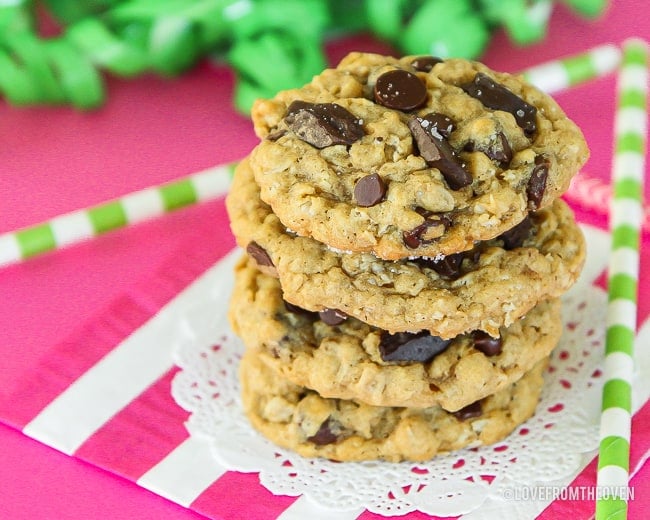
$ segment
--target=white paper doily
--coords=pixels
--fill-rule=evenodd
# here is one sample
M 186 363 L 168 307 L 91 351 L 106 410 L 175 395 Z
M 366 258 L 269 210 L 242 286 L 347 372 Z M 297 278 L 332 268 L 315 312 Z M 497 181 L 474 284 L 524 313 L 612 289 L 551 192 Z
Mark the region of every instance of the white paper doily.
M 172 392 L 177 403 L 192 414 L 186 424 L 191 435 L 209 440 L 214 457 L 225 467 L 234 471 L 259 473 L 260 482 L 274 494 L 295 496 L 306 495 L 320 506 L 340 510 L 364 509 L 387 516 L 404 514 L 416 510 L 432 515 L 449 516 L 469 513 L 480 507 L 493 511 L 508 499 L 507 492 L 516 487 L 556 483 L 571 477 L 582 467 L 585 455 L 597 449 L 602 376 L 601 368 L 606 310 L 606 294 L 598 288 L 584 284 L 564 296 L 563 315 L 565 331 L 545 376 L 546 383 L 536 415 L 517 429 L 504 441 L 493 446 L 462 450 L 424 463 L 387 463 L 383 462 L 337 463 L 322 459 L 307 459 L 272 444 L 252 429 L 241 410 L 237 369 L 243 346 L 229 329 L 222 306 L 224 287 L 214 293 L 215 301 L 202 301 L 182 319 L 175 357 L 176 364 L 182 369 L 173 380 Z M 525 508 L 531 505 L 510 502 L 507 507 Z

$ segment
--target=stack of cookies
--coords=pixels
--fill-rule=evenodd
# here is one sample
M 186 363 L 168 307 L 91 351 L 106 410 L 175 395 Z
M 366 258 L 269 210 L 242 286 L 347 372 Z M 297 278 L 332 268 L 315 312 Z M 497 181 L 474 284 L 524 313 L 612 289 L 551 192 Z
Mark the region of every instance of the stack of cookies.
M 261 142 L 237 169 L 227 204 L 233 232 L 246 253 L 237 265 L 229 319 L 246 347 L 240 371 L 245 411 L 253 426 L 274 442 L 305 455 L 340 460 L 427 460 L 439 453 L 498 441 L 533 414 L 540 395 L 547 358 L 561 337 L 560 297 L 576 280 L 584 262 L 585 242 L 569 208 L 559 198 L 589 155 L 582 134 L 551 98 L 514 76 L 495 72 L 476 62 L 428 57 L 394 58 L 353 52 L 334 69 L 326 70 L 307 85 L 255 104 L 252 119 Z

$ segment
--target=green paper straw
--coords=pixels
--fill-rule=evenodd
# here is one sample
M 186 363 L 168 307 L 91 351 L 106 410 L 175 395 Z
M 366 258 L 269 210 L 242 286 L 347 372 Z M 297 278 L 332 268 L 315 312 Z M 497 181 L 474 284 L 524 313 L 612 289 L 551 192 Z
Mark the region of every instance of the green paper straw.
M 612 44 L 605 44 L 594 48 L 586 52 L 551 61 L 528 69 L 522 73 L 525 79 L 546 93 L 552 94 L 568 88 L 605 75 L 616 70 L 620 62 L 621 56 L 620 48 Z
M 224 196 L 229 188 L 233 165 L 229 164 L 208 169 L 159 186 L 147 188 L 92 207 L 71 212 L 54 218 L 49 221 L 0 235 L 0 267 L 16 263 L 28 258 L 91 238 L 112 230 L 124 227 L 168 213 L 179 208 Z
M 646 108 L 648 73 L 648 50 L 645 42 L 635 39 L 624 41 L 622 65 L 619 71 L 617 109 L 614 130 L 615 147 L 612 174 L 613 193 L 610 216 L 610 225 L 612 232 L 612 247 L 608 273 L 609 296 L 608 302 L 603 395 L 597 480 L 596 520 L 621 520 L 627 518 L 627 489 L 629 477 L 629 459 L 632 404 L 632 387 L 634 342 L 636 327 L 640 231 L 643 213 L 642 202 L 647 115 Z

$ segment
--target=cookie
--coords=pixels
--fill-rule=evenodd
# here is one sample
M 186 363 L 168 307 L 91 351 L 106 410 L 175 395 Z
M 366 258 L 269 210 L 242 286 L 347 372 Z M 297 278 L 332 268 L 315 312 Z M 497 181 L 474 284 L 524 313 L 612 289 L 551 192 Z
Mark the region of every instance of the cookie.
M 265 364 L 255 351 L 248 350 L 241 361 L 240 374 L 244 411 L 255 429 L 275 443 L 307 457 L 321 457 L 341 461 L 354 461 L 380 459 L 391 461 L 426 461 L 439 454 L 462 448 L 493 444 L 504 438 L 534 413 L 541 392 L 545 359 L 514 384 L 456 413 L 448 412 L 437 406 L 422 408 L 376 407 L 347 400 L 323 398 L 314 392 L 289 382 Z
M 498 339 L 479 332 L 466 334 L 447 341 L 427 334 L 390 334 L 339 313 L 313 313 L 285 303 L 278 280 L 258 271 L 252 260 L 244 256 L 235 268 L 235 282 L 229 315 L 233 329 L 247 347 L 258 351 L 264 362 L 291 382 L 314 390 L 323 397 L 350 399 L 376 406 L 398 406 L 425 407 L 439 405 L 446 410 L 456 411 L 511 384 L 549 354 L 557 344 L 562 332 L 559 300 L 546 301 L 537 305 L 523 318 L 501 331 Z
M 302 88 L 281 92 L 272 100 L 258 101 L 251 111 L 256 131 L 262 141 L 251 153 L 251 163 L 264 200 L 278 216 L 285 227 L 302 236 L 311 237 L 337 249 L 356 252 L 371 252 L 382 259 L 393 260 L 407 257 L 448 255 L 472 248 L 475 242 L 493 239 L 522 221 L 530 211 L 547 207 L 568 188 L 570 180 L 589 158 L 584 136 L 553 99 L 516 76 L 494 72 L 481 64 L 453 58 L 434 64 L 415 57 L 396 58 L 354 52 Z
M 244 159 L 238 167 L 226 202 L 233 232 L 239 244 L 270 273 L 279 276 L 285 301 L 311 311 L 339 310 L 364 322 L 392 333 L 426 330 L 445 339 L 479 329 L 496 336 L 501 327 L 511 325 L 541 301 L 560 296 L 576 281 L 584 262 L 585 246 L 582 234 L 566 204 L 559 199 L 547 208 L 531 213 L 530 218 L 497 239 L 476 244 L 476 250 L 439 259 L 414 258 L 395 261 L 380 260 L 370 253 L 345 253 L 334 250 L 315 240 L 288 232 L 268 205 L 262 202 L 248 162 Z

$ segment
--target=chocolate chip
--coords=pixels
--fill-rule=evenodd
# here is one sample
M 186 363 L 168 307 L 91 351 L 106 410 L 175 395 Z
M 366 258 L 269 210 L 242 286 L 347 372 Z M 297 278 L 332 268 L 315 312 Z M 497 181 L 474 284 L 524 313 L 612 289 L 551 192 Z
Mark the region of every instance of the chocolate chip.
M 448 143 L 437 131 L 432 131 L 433 126 L 425 118 L 415 116 L 410 118 L 407 123 L 420 154 L 430 166 L 437 168 L 441 173 L 449 186 L 453 190 L 457 190 L 469 185 L 472 183 L 472 176 L 464 169 L 464 165 Z
M 412 67 L 416 70 L 422 72 L 429 72 L 436 64 L 444 62 L 443 60 L 437 57 L 431 56 L 421 56 L 414 59 L 411 63 Z
M 370 207 L 377 204 L 383 200 L 386 192 L 386 187 L 384 182 L 378 174 L 374 173 L 363 177 L 357 181 L 354 190 L 354 196 L 358 205 L 362 207 Z
M 260 267 L 275 267 L 270 257 L 264 248 L 263 248 L 258 244 L 253 241 L 247 245 L 246 249 L 247 253 L 251 256 Z
M 502 350 L 502 342 L 501 337 L 495 338 L 483 331 L 477 330 L 472 333 L 472 336 L 475 348 L 487 356 L 494 356 L 500 354 Z
M 381 357 L 384 361 L 395 361 L 418 362 L 426 363 L 445 350 L 451 342 L 451 340 L 445 340 L 439 337 L 431 335 L 428 331 L 424 331 L 417 333 L 410 333 L 404 332 L 393 334 L 387 332 L 383 332 L 380 339 L 379 350 Z
M 469 95 L 477 99 L 485 106 L 491 109 L 505 111 L 511 113 L 514 117 L 517 123 L 528 137 L 533 136 L 537 129 L 536 124 L 536 117 L 537 109 L 512 92 L 502 85 L 496 82 L 484 73 L 477 73 L 472 82 L 461 86 L 462 89 Z
M 537 155 L 535 158 L 535 164 L 528 182 L 526 191 L 528 198 L 528 208 L 531 210 L 537 210 L 544 196 L 550 163 L 549 159 L 541 155 Z
M 344 322 L 349 316 L 345 313 L 337 309 L 326 309 L 318 313 L 321 320 L 328 325 L 333 326 L 338 325 Z
M 285 121 L 290 129 L 302 140 L 320 149 L 329 146 L 341 144 L 350 145 L 360 139 L 364 134 L 361 120 L 339 105 L 332 103 L 313 103 L 297 100 L 290 104 Z
M 472 403 L 457 411 L 452 413 L 458 420 L 463 421 L 472 418 L 478 417 L 482 415 L 482 408 L 481 401 L 477 401 Z
M 395 109 L 402 111 L 407 111 L 415 109 L 425 103 L 427 96 L 427 90 L 425 84 L 415 75 L 407 71 L 400 69 L 396 69 L 381 74 L 377 79 L 374 89 L 374 98 L 375 102 L 388 108 Z
M 331 426 L 331 418 L 327 418 L 321 425 L 318 430 L 314 435 L 307 438 L 307 441 L 311 442 L 317 445 L 326 445 L 336 443 L 339 437 L 332 431 Z
M 498 238 L 503 241 L 503 248 L 507 250 L 511 250 L 522 246 L 523 244 L 528 238 L 532 229 L 532 222 L 529 216 L 526 216 L 521 222 L 512 228 L 501 234 Z
M 452 223 L 447 217 L 441 216 L 435 216 L 433 217 L 427 217 L 424 222 L 413 229 L 409 231 L 404 231 L 402 235 L 404 244 L 411 249 L 415 249 L 423 245 L 430 244 L 437 238 L 443 235 L 446 229 Z

